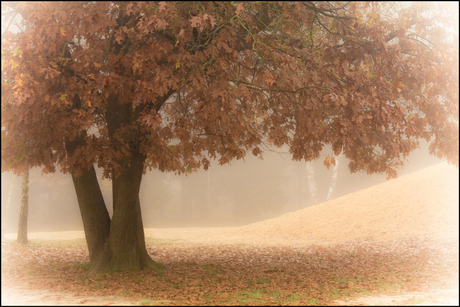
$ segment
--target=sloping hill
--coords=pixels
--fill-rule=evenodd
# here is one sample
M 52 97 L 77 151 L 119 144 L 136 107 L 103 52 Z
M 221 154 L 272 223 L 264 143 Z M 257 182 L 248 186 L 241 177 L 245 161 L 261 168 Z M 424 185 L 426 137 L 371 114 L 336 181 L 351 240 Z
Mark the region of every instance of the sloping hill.
M 271 245 L 320 244 L 336 243 L 351 240 L 370 239 L 380 241 L 416 236 L 438 239 L 459 239 L 459 169 L 444 162 L 396 179 L 307 208 L 286 214 L 279 217 L 240 227 L 210 228 L 145 228 L 145 235 L 155 240 L 204 243 L 220 244 L 236 243 Z M 84 238 L 83 230 L 74 232 L 30 233 L 29 239 L 69 239 Z M 6 234 L 7 238 L 14 239 L 16 234 Z
M 444 162 L 381 184 L 304 209 L 293 212 L 271 219 L 226 231 L 222 233 L 228 240 L 242 239 L 255 242 L 265 241 L 273 244 L 284 243 L 307 243 L 324 244 L 364 238 L 378 240 L 389 240 L 413 236 L 421 236 L 429 238 L 458 238 L 459 228 L 459 176 L 457 168 Z

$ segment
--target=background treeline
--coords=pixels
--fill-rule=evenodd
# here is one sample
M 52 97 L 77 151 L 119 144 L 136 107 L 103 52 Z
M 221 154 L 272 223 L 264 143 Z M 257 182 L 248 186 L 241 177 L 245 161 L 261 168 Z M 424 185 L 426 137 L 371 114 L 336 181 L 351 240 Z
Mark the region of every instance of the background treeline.
M 141 187 L 141 203 L 145 227 L 182 227 L 237 226 L 256 222 L 314 205 L 311 195 L 305 162 L 293 162 L 288 154 L 266 152 L 262 161 L 248 153 L 245 159 L 232 161 L 229 165 L 219 166 L 217 162 L 213 163 L 208 171 L 201 170 L 186 176 L 177 176 L 171 173 L 162 173 L 157 171 L 147 172 L 143 179 Z M 75 193 L 70 176 L 59 173 L 41 175 L 40 168 L 30 170 L 29 195 L 29 232 L 44 231 L 82 230 L 82 224 Z M 11 181 L 14 176 L 10 173 L 2 173 L 2 222 L 6 232 L 16 232 L 21 198 L 21 177 L 16 177 L 12 186 Z M 339 161 L 338 173 L 332 199 L 386 181 L 385 175 L 368 175 L 364 173 L 350 174 L 347 167 L 348 161 L 342 157 Z M 317 203 L 325 201 L 332 181 L 333 166 L 328 170 L 323 164 L 324 156 L 311 164 L 317 189 Z M 399 172 L 400 176 L 440 162 L 437 158 L 429 155 L 425 144 L 421 144 L 422 149 L 412 153 L 404 169 Z M 107 180 L 99 180 L 106 203 L 111 205 L 112 199 L 111 182 Z M 10 205 L 7 210 L 8 195 L 11 195 Z M 103 174 L 98 170 L 99 179 Z M 325 149 L 324 154 L 330 153 Z

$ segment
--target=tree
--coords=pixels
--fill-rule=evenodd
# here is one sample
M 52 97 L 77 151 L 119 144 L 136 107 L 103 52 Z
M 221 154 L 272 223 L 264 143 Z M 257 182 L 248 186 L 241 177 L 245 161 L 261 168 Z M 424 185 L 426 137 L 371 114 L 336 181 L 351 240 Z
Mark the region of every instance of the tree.
M 332 199 L 332 197 L 337 180 L 338 173 L 338 169 L 339 163 L 341 157 L 341 153 L 336 159 L 334 167 L 330 186 L 329 187 L 327 196 L 326 200 L 328 200 Z
M 27 168 L 24 172 L 22 176 L 22 180 L 21 205 L 19 219 L 18 227 L 17 242 L 24 245 L 28 243 L 27 231 L 28 215 L 28 209 L 29 205 L 28 201 L 29 181 L 29 169 Z M 18 12 L 9 12 L 17 14 L 10 16 L 9 21 L 9 25 L 5 29 L 5 31 L 8 30 L 12 23 L 14 22 L 15 32 L 20 31 L 24 31 L 28 29 L 27 25 L 20 26 L 17 18 Z M 8 200 L 7 208 L 9 208 L 9 198 Z M 3 28 L 1 33 L 3 34 L 4 30 Z M 3 21 L 3 15 L 2 18 Z
M 308 180 L 309 194 L 310 200 L 312 205 L 316 205 L 318 203 L 317 194 L 317 188 L 315 176 L 315 171 L 313 166 L 311 162 L 307 162 L 306 164 L 307 182 Z
M 21 203 L 21 206 L 18 227 L 17 242 L 24 245 L 28 243 L 27 224 L 28 217 L 29 197 L 29 169 L 27 168 L 23 174 L 22 177 Z
M 25 171 L 25 165 L 42 166 L 44 172 L 54 172 L 57 164 L 63 172 L 71 173 L 77 195 L 91 261 L 89 275 L 115 269 L 161 268 L 146 252 L 138 194 L 143 172 L 146 168 L 185 173 L 209 166 L 209 158 L 218 159 L 220 164 L 244 157 L 247 151 L 259 157 L 266 146 L 289 146 L 293 160 L 316 160 L 325 144 L 331 144 L 335 155 L 342 153 L 350 160 L 350 171 L 366 170 L 370 173 L 386 173 L 392 178 L 408 153 L 416 148 L 420 137 L 431 142 L 430 152 L 458 164 L 458 40 L 445 35 L 450 10 L 442 10 L 429 3 L 416 3 L 406 10 L 392 3 L 318 2 L 54 2 L 50 3 L 9 3 L 26 19 L 30 27 L 23 34 L 2 36 L 2 170 Z M 94 164 L 104 169 L 104 176 L 112 179 L 113 197 L 113 217 L 109 216 L 97 180 Z
M 5 238 L 5 229 L 6 223 L 8 219 L 9 210 L 11 202 L 11 197 L 14 185 L 14 181 L 16 177 L 17 176 L 12 175 L 10 181 L 9 187 L 8 194 L 5 207 L 2 201 L 2 210 L 1 229 L 1 240 L 3 241 Z

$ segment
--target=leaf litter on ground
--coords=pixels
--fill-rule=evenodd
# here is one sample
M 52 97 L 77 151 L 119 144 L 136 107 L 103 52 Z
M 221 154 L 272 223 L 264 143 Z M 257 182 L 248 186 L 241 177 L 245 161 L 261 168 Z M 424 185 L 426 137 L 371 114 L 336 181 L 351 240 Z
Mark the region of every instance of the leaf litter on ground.
M 151 272 L 117 272 L 93 278 L 85 278 L 89 259 L 87 250 L 83 245 L 55 247 L 45 243 L 32 244 L 24 246 L 11 242 L 2 242 L 2 287 L 24 286 L 28 289 L 49 289 L 72 293 L 80 297 L 89 296 L 117 296 L 140 301 L 145 305 L 161 303 L 167 305 L 203 305 L 208 304 L 231 305 L 258 305 L 262 304 L 285 305 L 314 305 L 321 304 L 334 305 L 339 297 L 343 303 L 365 294 L 375 295 L 384 293 L 388 295 L 429 291 L 435 286 L 441 289 L 458 287 L 458 240 L 447 241 L 413 237 L 402 240 L 381 242 L 367 241 L 350 241 L 325 246 L 317 245 L 269 246 L 247 245 L 203 245 L 179 243 L 148 245 L 148 250 L 154 260 L 163 263 L 167 268 L 161 276 Z

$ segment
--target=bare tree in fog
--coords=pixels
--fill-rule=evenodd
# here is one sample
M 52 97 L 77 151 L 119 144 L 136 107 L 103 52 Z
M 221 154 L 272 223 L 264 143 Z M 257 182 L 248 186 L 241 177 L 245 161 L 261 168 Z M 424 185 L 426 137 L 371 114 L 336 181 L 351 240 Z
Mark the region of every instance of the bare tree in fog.
M 18 226 L 17 242 L 21 244 L 27 244 L 28 242 L 27 232 L 28 220 L 29 198 L 29 168 L 27 165 L 22 176 L 21 208 L 20 211 Z M 9 6 L 4 8 L 2 4 L 2 25 L 6 23 L 6 27 L 2 27 L 2 35 L 7 31 L 13 33 L 24 32 L 30 27 L 25 21 L 25 15 L 24 11 L 16 9 L 7 9 L 15 6 Z M 9 82 L 13 82 L 13 80 L 8 80 Z M 9 202 L 8 205 L 9 208 Z
M 24 173 L 23 172 L 22 179 L 21 202 L 21 207 L 20 211 L 18 227 L 17 242 L 24 245 L 28 243 L 28 236 L 27 234 L 29 202 L 29 169 L 28 167 Z
M 326 200 L 330 200 L 332 197 L 336 184 L 338 175 L 339 163 L 339 162 L 342 157 L 342 153 L 340 153 L 339 156 L 335 157 L 335 164 L 333 168 L 333 172 L 330 186 L 329 187 L 329 188 Z
M 10 208 L 12 192 L 13 191 L 14 183 L 16 176 L 12 174 L 10 183 L 9 185 L 8 194 L 5 206 L 4 206 L 2 201 L 2 217 L 1 222 L 2 220 L 1 227 L 1 239 L 4 240 L 5 231 L 5 227 L 8 219 Z

